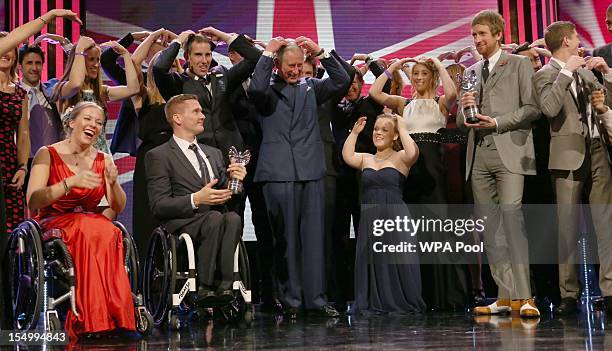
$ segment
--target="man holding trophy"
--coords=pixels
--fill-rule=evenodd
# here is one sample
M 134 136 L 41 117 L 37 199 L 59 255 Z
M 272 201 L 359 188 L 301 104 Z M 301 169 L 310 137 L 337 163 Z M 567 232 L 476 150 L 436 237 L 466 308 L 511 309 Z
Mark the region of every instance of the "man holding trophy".
M 484 242 L 493 277 L 498 287 L 498 299 L 490 305 L 475 308 L 475 314 L 491 314 L 508 313 L 512 310 L 520 311 L 521 317 L 538 317 L 539 312 L 532 300 L 530 288 L 528 246 L 521 207 L 524 181 L 524 175 L 535 175 L 536 167 L 533 143 L 531 133 L 531 122 L 538 118 L 540 113 L 533 93 L 532 82 L 533 71 L 529 60 L 525 57 L 505 53 L 501 48 L 501 41 L 504 28 L 504 20 L 498 13 L 491 11 L 480 11 L 472 21 L 472 34 L 476 48 L 484 58 L 465 71 L 457 124 L 469 128 L 466 163 L 466 180 L 470 179 L 476 208 L 482 211 L 479 216 L 488 218 L 484 233 Z M 503 238 L 507 245 L 497 245 L 496 237 Z
M 229 155 L 233 162 L 226 167 L 220 149 L 197 142 L 196 136 L 203 132 L 205 117 L 196 95 L 181 94 L 171 98 L 166 104 L 165 109 L 166 118 L 173 130 L 173 136 L 165 143 L 149 151 L 145 158 L 147 184 L 151 208 L 154 215 L 172 233 L 189 233 L 194 241 L 197 259 L 198 289 L 196 302 L 232 301 L 233 296 L 232 292 L 234 251 L 242 234 L 242 221 L 237 213 L 228 210 L 228 202 L 238 200 L 231 195 L 240 192 L 246 172 L 245 164 L 248 163 L 248 151 L 239 154 L 233 146 Z M 220 281 L 215 277 L 220 276 Z

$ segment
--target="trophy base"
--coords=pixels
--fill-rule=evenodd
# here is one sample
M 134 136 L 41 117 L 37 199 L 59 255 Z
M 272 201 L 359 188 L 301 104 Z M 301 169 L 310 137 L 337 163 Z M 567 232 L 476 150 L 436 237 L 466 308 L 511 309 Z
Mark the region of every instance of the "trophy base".
M 465 120 L 467 123 L 474 124 L 481 122 L 480 121 L 476 116 L 479 112 L 477 106 L 469 106 L 464 108 L 464 112 Z
M 234 179 L 231 179 L 229 183 L 228 189 L 231 190 L 232 194 L 234 195 L 241 194 L 243 191 L 243 186 L 242 182 Z

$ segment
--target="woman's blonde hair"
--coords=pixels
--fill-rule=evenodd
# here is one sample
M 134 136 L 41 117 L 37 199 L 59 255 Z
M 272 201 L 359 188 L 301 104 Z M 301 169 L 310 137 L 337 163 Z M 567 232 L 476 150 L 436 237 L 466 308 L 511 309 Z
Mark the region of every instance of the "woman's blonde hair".
M 428 87 L 429 92 L 433 91 L 434 95 L 438 86 L 439 85 L 440 75 L 437 69 L 432 61 L 426 60 L 418 60 L 411 70 L 411 75 L 410 79 L 412 84 L 413 78 L 412 76 L 416 67 L 420 65 L 426 68 L 431 74 L 431 79 L 430 83 Z M 416 97 L 416 89 L 412 90 L 413 97 Z
M 9 73 L 9 81 L 14 82 L 18 81 L 17 69 L 19 57 L 18 53 L 18 49 L 16 46 L 13 50 L 15 55 L 13 64 L 11 66 Z M 9 33 L 4 31 L 0 31 L 0 38 L 2 38 L 6 37 Z
M 393 141 L 393 143 L 392 147 L 394 151 L 401 151 L 403 148 L 401 141 L 399 137 L 399 133 L 398 122 L 397 118 L 404 118 L 396 114 L 387 113 L 383 113 L 379 115 L 378 115 L 376 119 L 376 120 L 383 119 L 389 119 L 392 121 L 394 128 L 394 132 L 398 135 L 398 139 Z
M 150 105 L 157 104 L 162 104 L 166 103 L 165 99 L 162 96 L 159 90 L 156 85 L 152 67 L 156 62 L 160 55 L 162 51 L 159 51 L 152 57 L 149 63 L 149 68 L 147 72 L 146 95 L 148 99 Z M 180 67 L 180 63 L 177 63 L 178 67 Z
M 105 111 L 101 106 L 94 102 L 86 101 L 82 101 L 73 106 L 66 108 L 65 112 L 62 118 L 62 121 L 65 135 L 68 136 L 72 133 L 72 129 L 69 125 L 71 121 L 75 120 L 84 109 L 92 107 L 99 109 L 104 116 Z

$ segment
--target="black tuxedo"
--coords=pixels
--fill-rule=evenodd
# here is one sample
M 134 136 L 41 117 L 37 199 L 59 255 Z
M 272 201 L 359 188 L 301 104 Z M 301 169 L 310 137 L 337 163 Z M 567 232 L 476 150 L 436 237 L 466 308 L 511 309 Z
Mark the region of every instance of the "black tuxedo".
M 233 269 L 233 257 L 235 248 L 242 232 L 242 223 L 240 217 L 234 212 L 227 212 L 224 206 L 215 206 L 201 205 L 197 210 L 193 209 L 191 202 L 191 194 L 198 191 L 204 186 L 203 181 L 176 142 L 173 137 L 167 142 L 149 151 L 145 157 L 149 202 L 154 216 L 163 223 L 166 229 L 172 233 L 177 234 L 184 232 L 189 233 L 194 240 L 197 248 L 197 265 L 199 282 L 209 289 L 214 285 L 215 260 L 220 268 L 222 278 L 220 289 L 225 290 L 231 288 Z M 226 169 L 220 150 L 200 143 L 199 146 L 210 162 L 215 178 L 219 179 L 219 187 L 226 187 L 227 180 Z
M 239 35 L 231 44 L 230 47 L 244 57 L 243 61 L 229 69 L 222 66 L 213 67 L 209 71 L 210 87 L 212 98 L 210 102 L 205 98 L 206 92 L 203 79 L 187 72 L 181 74 L 170 72 L 172 64 L 178 53 L 180 48 L 179 44 L 175 42 L 163 51 L 153 67 L 155 81 L 163 97 L 167 100 L 176 95 L 185 93 L 196 95 L 206 117 L 207 129 L 198 136 L 198 141 L 205 144 L 220 149 L 223 155 L 223 159 L 227 162 L 229 158 L 227 154 L 230 146 L 234 146 L 241 151 L 244 147 L 244 143 L 235 120 L 230 95 L 237 89 L 241 88 L 243 82 L 250 76 L 261 53 L 243 35 Z

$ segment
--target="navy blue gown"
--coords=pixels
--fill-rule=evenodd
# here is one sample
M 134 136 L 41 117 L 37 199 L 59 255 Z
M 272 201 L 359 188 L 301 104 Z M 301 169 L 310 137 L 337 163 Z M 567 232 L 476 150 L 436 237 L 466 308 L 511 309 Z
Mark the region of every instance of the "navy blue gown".
M 425 308 L 425 304 L 421 296 L 421 282 L 418 255 L 402 256 L 402 262 L 408 264 L 390 264 L 388 258 L 380 255 L 373 255 L 372 246 L 372 234 L 367 232 L 371 226 L 372 220 L 376 218 L 391 218 L 397 215 L 408 215 L 408 210 L 402 198 L 404 184 L 406 177 L 397 169 L 390 167 L 386 167 L 379 170 L 364 168 L 362 175 L 362 213 L 359 228 L 355 266 L 355 303 L 353 307 L 354 313 L 374 313 L 378 314 L 393 313 L 405 314 L 422 312 Z M 370 205 L 401 205 L 389 207 Z

